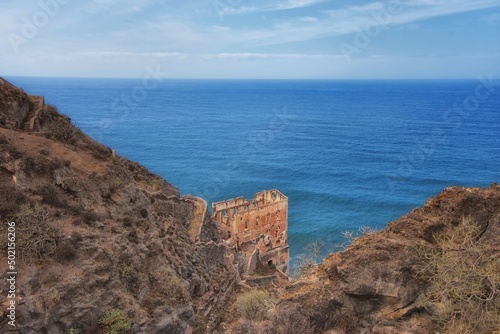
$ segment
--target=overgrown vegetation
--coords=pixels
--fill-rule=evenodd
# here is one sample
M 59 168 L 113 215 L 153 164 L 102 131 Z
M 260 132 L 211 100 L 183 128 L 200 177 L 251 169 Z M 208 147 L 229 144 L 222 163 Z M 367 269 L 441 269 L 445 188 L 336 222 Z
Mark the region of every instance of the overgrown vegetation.
M 131 321 L 123 310 L 117 309 L 113 309 L 104 313 L 99 322 L 102 334 L 126 334 L 131 333 L 132 325 Z
M 434 235 L 435 245 L 423 245 L 417 248 L 421 261 L 417 270 L 417 277 L 429 283 L 425 292 L 420 298 L 419 304 L 427 309 L 446 333 L 488 333 L 498 329 L 500 322 L 500 311 L 498 307 L 498 299 L 500 284 L 500 260 L 497 252 L 487 247 L 481 238 L 482 229 L 470 218 L 465 218 L 457 227 L 451 227 L 442 233 Z

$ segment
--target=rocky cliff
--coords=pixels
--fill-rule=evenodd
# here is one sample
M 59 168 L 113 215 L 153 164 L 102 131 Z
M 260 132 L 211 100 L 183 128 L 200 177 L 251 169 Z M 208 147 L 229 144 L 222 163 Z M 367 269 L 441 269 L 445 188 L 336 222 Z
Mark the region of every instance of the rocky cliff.
M 500 185 L 494 184 L 488 189 L 450 187 L 437 196 L 428 200 L 424 207 L 416 209 L 395 221 L 388 223 L 387 228 L 379 232 L 369 232 L 359 237 L 344 251 L 329 255 L 318 267 L 313 274 L 287 286 L 281 295 L 282 305 L 299 304 L 301 312 L 309 318 L 318 332 L 342 333 L 434 333 L 441 331 L 452 333 L 492 333 L 500 328 L 500 301 L 498 297 L 500 284 Z
M 16 271 L 15 298 L 2 299 L 0 311 L 0 332 L 10 331 L 8 303 L 15 301 L 16 330 L 20 333 L 270 333 L 276 334 L 338 333 L 498 333 L 500 308 L 498 297 L 500 277 L 500 186 L 494 184 L 489 188 L 449 188 L 378 232 L 370 231 L 357 238 L 343 251 L 329 255 L 311 274 L 294 281 L 272 275 L 271 268 L 257 268 L 262 277 L 239 282 L 237 272 L 227 263 L 228 249 L 220 239 L 215 226 L 206 211 L 207 202 L 195 197 L 181 197 L 176 188 L 138 164 L 116 155 L 114 151 L 90 139 L 52 106 L 37 107 L 36 120 L 26 129 L 22 125 L 34 111 L 33 97 L 1 80 L 0 91 L 0 215 L 2 234 L 7 235 L 7 222 L 16 222 Z M 7 273 L 7 240 L 0 238 L 0 272 Z M 4 297 L 12 286 L 2 278 L 0 288 Z
M 21 127 L 21 126 L 29 111 L 31 106 L 30 99 L 28 95 L 5 80 L 0 77 L 0 89 L 2 93 L 0 96 L 0 110 L 2 111 L 0 114 L 0 125 L 1 127 L 13 129 Z

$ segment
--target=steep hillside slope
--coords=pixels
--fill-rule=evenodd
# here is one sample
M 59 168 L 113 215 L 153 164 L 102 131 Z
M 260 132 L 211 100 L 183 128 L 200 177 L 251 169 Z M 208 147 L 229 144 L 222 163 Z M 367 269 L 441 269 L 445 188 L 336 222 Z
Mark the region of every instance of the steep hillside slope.
M 218 237 L 210 220 L 200 221 L 200 208 L 206 209 L 205 201 L 192 197 L 181 198 L 177 189 L 138 164 L 115 155 L 113 151 L 92 140 L 71 124 L 70 119 L 49 106 L 44 106 L 33 131 L 24 132 L 5 125 L 22 123 L 23 119 L 15 120 L 12 115 L 18 115 L 29 97 L 22 91 L 5 84 L 0 87 L 0 118 L 3 122 L 0 126 L 0 217 L 2 224 L 0 271 L 7 274 L 7 222 L 16 222 L 16 322 L 19 333 L 96 333 L 112 328 L 109 318 L 115 316 L 131 326 L 122 332 L 163 333 L 184 333 L 186 328 L 203 327 L 215 321 L 213 316 L 224 299 L 224 292 L 234 283 L 235 273 L 224 266 L 225 247 L 217 243 Z M 10 300 L 3 299 L 0 311 L 0 333 L 10 329 L 7 307 Z M 10 286 L 4 278 L 0 283 L 3 296 Z M 192 225 L 197 225 L 198 235 L 192 235 Z M 1 101 L 18 101 L 7 105 Z

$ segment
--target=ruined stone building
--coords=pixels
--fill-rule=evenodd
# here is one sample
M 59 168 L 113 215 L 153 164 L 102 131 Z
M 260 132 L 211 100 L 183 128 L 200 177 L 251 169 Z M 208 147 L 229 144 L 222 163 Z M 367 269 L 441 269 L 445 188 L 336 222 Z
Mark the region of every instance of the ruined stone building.
M 222 237 L 230 242 L 234 242 L 237 251 L 244 255 L 243 273 L 252 274 L 259 263 L 262 265 L 273 266 L 285 274 L 289 274 L 289 247 L 287 241 L 288 213 L 288 198 L 278 190 L 274 189 L 257 193 L 254 198 L 250 200 L 240 197 L 212 204 L 212 216 Z

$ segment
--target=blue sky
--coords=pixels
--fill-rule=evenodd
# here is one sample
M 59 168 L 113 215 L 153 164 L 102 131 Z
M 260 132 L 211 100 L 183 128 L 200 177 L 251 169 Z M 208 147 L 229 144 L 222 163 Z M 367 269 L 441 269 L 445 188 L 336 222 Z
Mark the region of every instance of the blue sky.
M 491 74 L 496 78 L 500 78 L 500 0 L 394 0 L 382 1 L 360 0 L 183 0 L 64 0 L 10 1 L 0 0 L 0 76 L 143 77 L 152 69 L 164 77 L 175 78 L 268 78 L 301 79 L 369 79 L 420 78 L 474 78 Z

